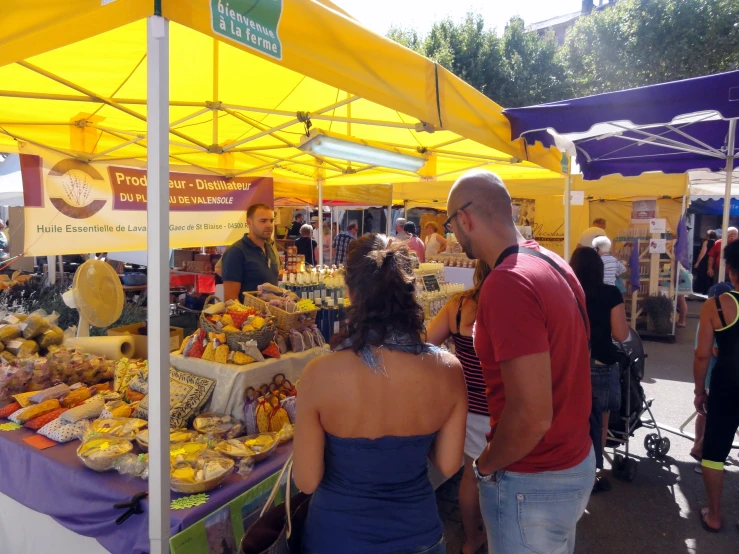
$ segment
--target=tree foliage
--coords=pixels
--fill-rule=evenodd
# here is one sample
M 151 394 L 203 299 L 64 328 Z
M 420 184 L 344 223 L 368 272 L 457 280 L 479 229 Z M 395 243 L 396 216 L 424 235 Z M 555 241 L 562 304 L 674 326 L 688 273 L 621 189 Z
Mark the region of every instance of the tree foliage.
M 389 37 L 439 63 L 503 106 L 512 107 L 554 101 L 571 97 L 610 91 L 731 70 L 739 68 L 739 0 L 621 0 L 613 6 L 580 18 L 568 33 L 563 47 L 558 45 L 552 33 L 542 36 L 526 30 L 523 20 L 518 17 L 511 19 L 501 35 L 486 27 L 482 15 L 469 13 L 460 23 L 447 19 L 435 23 L 427 35 L 423 36 L 413 29 L 392 28 Z

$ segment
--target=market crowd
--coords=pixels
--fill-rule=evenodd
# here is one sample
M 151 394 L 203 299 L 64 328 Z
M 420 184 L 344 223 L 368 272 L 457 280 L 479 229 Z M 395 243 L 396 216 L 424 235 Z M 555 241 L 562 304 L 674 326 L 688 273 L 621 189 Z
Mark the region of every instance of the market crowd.
M 333 237 L 334 261 L 345 265 L 347 291 L 351 301 L 345 331 L 333 337 L 331 353 L 311 361 L 301 376 L 294 453 L 294 481 L 302 491 L 313 495 L 302 528 L 302 551 L 310 554 L 367 553 L 441 554 L 447 552 L 434 492 L 426 472 L 429 459 L 446 478 L 465 467 L 458 497 L 466 539 L 462 553 L 472 554 L 484 548 L 498 554 L 526 552 L 573 553 L 577 526 L 592 494 L 610 490 L 609 481 L 600 474 L 610 411 L 619 410 L 621 398 L 619 356 L 615 343 L 630 337 L 620 282 L 626 268 L 611 255 L 604 220 L 596 220 L 581 238 L 569 264 L 534 241 L 524 239 L 514 224 L 511 198 L 503 182 L 493 173 L 475 170 L 458 179 L 449 193 L 445 230 L 455 236 L 469 258 L 478 260 L 472 289 L 453 298 L 427 326 L 415 295 L 414 263 L 447 247 L 437 225 L 429 223 L 425 245 L 412 222 L 398 219 L 393 239 L 377 234 L 358 235 L 356 222 Z M 702 332 L 696 355 L 696 405 L 701 414 L 719 412 L 722 420 L 708 418 L 702 454 L 710 506 L 703 512 L 706 527 L 719 526 L 722 464 L 738 422 L 736 405 L 726 400 L 739 391 L 728 369 L 737 366 L 735 329 L 727 321 L 737 322 L 738 296 L 726 295 L 706 305 L 701 318 Z M 275 219 L 269 206 L 256 205 L 247 213 L 250 232 L 224 255 L 223 274 L 227 299 L 277 277 L 278 263 L 271 241 Z M 720 379 L 726 394 L 706 396 L 705 373 L 715 334 L 719 345 L 719 362 L 712 379 Z M 725 249 L 732 284 L 739 278 L 739 240 Z M 318 242 L 311 239 L 311 229 L 296 218 L 293 230 L 304 238 L 306 253 L 315 255 Z M 440 347 L 452 340 L 455 355 Z

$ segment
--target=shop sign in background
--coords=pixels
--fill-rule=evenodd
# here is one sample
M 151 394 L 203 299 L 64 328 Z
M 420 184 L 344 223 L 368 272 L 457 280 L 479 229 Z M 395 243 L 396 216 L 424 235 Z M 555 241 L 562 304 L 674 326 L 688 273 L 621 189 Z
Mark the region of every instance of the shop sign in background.
M 214 33 L 278 60 L 282 60 L 282 48 L 278 32 L 278 27 L 282 12 L 282 0 L 210 0 L 211 10 L 211 25 Z
M 146 250 L 147 213 L 146 208 L 148 186 L 145 169 L 97 162 L 89 163 L 48 150 L 24 145 L 20 150 L 21 168 L 24 185 L 25 255 L 45 255 Z M 232 244 L 246 232 L 246 210 L 252 203 L 263 203 L 273 207 L 273 180 L 266 177 L 238 177 L 227 179 L 216 175 L 190 172 L 180 166 L 171 170 L 169 183 L 170 217 L 170 247 L 175 248 Z

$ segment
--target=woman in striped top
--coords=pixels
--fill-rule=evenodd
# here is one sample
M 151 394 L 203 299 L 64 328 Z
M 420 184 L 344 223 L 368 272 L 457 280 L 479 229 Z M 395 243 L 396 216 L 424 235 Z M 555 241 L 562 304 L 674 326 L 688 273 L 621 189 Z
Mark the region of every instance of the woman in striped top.
M 468 411 L 464 451 L 465 455 L 465 465 L 459 493 L 460 510 L 466 539 L 461 554 L 473 554 L 479 550 L 485 542 L 486 536 L 480 510 L 478 485 L 472 468 L 472 461 L 480 456 L 487 443 L 486 435 L 490 430 L 490 419 L 481 367 L 473 346 L 473 331 L 477 313 L 477 303 L 482 285 L 490 270 L 488 265 L 479 260 L 474 276 L 474 287 L 451 299 L 436 316 L 428 327 L 427 342 L 436 345 L 442 345 L 451 337 L 454 343 L 456 355 L 463 367 L 468 399 Z

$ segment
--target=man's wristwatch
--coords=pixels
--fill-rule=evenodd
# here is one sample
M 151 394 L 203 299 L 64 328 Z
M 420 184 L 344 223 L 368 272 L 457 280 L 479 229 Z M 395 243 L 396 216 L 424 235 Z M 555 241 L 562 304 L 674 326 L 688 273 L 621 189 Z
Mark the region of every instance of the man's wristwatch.
M 484 475 L 480 474 L 477 463 L 477 458 L 472 463 L 473 471 L 477 480 L 481 482 L 490 482 L 495 480 L 495 472 L 491 473 L 492 474 Z
M 703 391 L 699 392 L 696 390 L 694 390 L 694 395 L 697 396 L 701 396 L 705 395 L 707 391 L 704 389 Z

